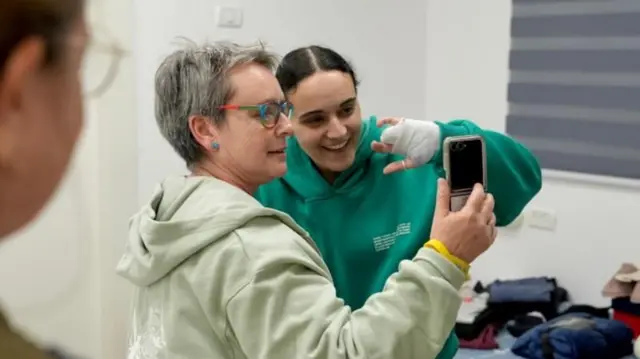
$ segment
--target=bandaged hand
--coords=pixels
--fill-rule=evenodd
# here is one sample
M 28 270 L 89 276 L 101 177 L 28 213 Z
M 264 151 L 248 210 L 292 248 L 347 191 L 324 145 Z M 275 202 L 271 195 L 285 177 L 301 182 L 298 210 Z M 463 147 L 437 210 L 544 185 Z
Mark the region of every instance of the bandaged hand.
M 381 142 L 373 141 L 372 148 L 375 152 L 392 153 L 407 156 L 404 160 L 398 161 L 391 163 L 384 168 L 383 173 L 387 174 L 407 169 L 418 167 L 430 161 L 440 146 L 440 129 L 438 125 L 433 122 L 399 118 L 386 118 L 377 120 L 377 126 L 381 127 L 385 125 L 390 125 L 390 127 L 384 129 L 381 135 Z

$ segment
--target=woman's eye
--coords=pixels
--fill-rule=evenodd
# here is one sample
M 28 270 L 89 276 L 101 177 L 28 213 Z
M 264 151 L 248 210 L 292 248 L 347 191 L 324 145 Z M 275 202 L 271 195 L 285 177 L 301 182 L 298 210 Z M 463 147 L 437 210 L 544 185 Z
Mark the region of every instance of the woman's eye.
M 316 117 L 309 117 L 304 119 L 303 123 L 307 125 L 312 125 L 310 126 L 317 125 L 315 126 L 322 124 L 324 121 L 324 117 L 318 116 L 314 116 Z
M 341 117 L 347 117 L 354 113 L 354 107 L 344 107 L 346 108 L 341 108 L 338 112 L 338 116 Z
M 268 118 L 274 118 L 278 116 L 281 112 L 281 110 L 279 106 L 268 106 L 265 112 L 265 117 Z
M 260 111 L 258 110 L 252 110 L 248 111 L 249 116 L 253 118 L 260 118 L 261 116 Z

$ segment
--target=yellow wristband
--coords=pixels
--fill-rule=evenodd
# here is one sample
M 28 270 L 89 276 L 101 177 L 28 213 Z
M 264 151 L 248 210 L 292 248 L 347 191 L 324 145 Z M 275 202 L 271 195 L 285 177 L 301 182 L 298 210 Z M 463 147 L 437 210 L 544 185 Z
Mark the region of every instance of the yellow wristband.
M 470 268 L 470 264 L 463 260 L 451 254 L 444 244 L 440 241 L 436 239 L 430 239 L 424 246 L 427 248 L 431 248 L 440 254 L 452 263 L 457 267 L 464 273 L 466 278 L 469 279 L 469 275 L 468 273 Z

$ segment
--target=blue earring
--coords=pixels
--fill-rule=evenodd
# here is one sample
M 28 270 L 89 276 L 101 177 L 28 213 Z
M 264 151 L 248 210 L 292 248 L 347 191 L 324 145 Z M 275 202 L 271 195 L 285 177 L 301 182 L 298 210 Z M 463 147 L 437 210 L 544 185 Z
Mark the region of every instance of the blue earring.
M 211 149 L 217 150 L 221 147 L 220 146 L 218 142 L 212 142 L 211 147 L 213 148 Z

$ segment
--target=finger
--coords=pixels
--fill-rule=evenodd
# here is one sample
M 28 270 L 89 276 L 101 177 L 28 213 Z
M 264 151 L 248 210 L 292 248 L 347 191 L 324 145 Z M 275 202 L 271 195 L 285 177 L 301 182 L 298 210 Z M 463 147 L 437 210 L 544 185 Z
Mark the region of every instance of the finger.
M 496 225 L 496 218 L 495 214 L 492 214 L 490 219 L 488 223 L 488 225 L 493 226 L 495 227 Z
M 482 205 L 481 215 L 486 221 L 490 221 L 494 215 L 494 209 L 495 203 L 493 195 L 489 193 L 490 194 L 486 194 L 484 201 Z
M 381 127 L 385 125 L 389 125 L 393 126 L 397 124 L 402 121 L 402 118 L 396 117 L 389 117 L 385 118 L 379 119 L 377 121 L 377 127 Z
M 376 152 L 385 153 L 391 153 L 393 146 L 393 145 L 380 142 L 376 141 L 372 141 L 371 146 L 372 150 Z
M 476 184 L 465 205 L 462 210 L 477 212 L 481 212 L 482 208 L 486 195 L 483 188 L 481 184 Z
M 498 231 L 496 227 L 494 226 L 488 226 L 487 225 L 486 230 L 488 241 L 489 246 L 491 246 L 494 242 L 497 236 Z
M 388 174 L 396 172 L 413 168 L 417 167 L 412 159 L 408 158 L 403 159 L 405 160 L 400 161 L 396 161 L 392 163 L 387 165 L 383 170 L 383 174 Z
M 437 184 L 437 195 L 435 208 L 434 213 L 434 217 L 439 218 L 444 217 L 449 214 L 450 210 L 450 190 L 448 185 L 445 179 L 439 178 Z

